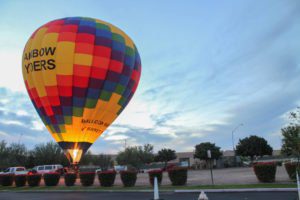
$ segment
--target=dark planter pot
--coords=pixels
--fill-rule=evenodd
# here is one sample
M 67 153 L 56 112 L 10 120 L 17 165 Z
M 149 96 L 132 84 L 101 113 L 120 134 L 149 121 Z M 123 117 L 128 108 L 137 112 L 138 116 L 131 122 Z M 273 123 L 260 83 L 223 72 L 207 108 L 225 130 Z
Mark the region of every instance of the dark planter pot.
M 64 175 L 64 179 L 66 187 L 67 186 L 74 186 L 75 183 L 77 178 L 77 174 L 75 173 L 68 173 Z
M 48 186 L 56 186 L 58 183 L 60 179 L 60 174 L 58 173 L 46 173 L 46 175 L 45 173 L 43 177 L 44 179 L 45 185 Z
M 135 171 L 124 171 L 120 172 L 122 182 L 124 187 L 131 187 L 135 186 L 135 185 L 137 178 L 137 172 Z
M 93 185 L 95 177 L 95 172 L 83 172 L 79 174 L 81 184 L 83 185 L 81 186 L 89 186 Z
M 106 171 L 98 173 L 98 179 L 101 186 L 106 187 L 110 187 L 114 185 L 115 180 L 116 176 L 116 172 L 114 171 Z
M 33 175 L 28 175 L 27 178 L 28 185 L 31 187 L 35 187 L 40 185 L 41 177 L 42 177 L 41 174 L 31 174 Z
M 4 174 L 2 175 L 1 176 L 1 185 L 4 186 L 12 186 L 13 184 L 14 179 L 14 175 L 10 174 Z
M 15 183 L 16 187 L 22 187 L 26 185 L 27 175 L 15 175 L 14 180 L 15 178 Z
M 157 177 L 158 184 L 160 185 L 162 181 L 163 175 L 163 171 L 161 170 L 152 170 L 154 171 L 149 171 L 148 173 L 149 177 L 149 181 L 152 186 L 154 185 L 154 178 Z
M 168 172 L 168 173 L 170 180 L 171 181 L 173 186 L 176 186 L 185 185 L 187 181 L 187 168 L 176 167 L 171 169 Z

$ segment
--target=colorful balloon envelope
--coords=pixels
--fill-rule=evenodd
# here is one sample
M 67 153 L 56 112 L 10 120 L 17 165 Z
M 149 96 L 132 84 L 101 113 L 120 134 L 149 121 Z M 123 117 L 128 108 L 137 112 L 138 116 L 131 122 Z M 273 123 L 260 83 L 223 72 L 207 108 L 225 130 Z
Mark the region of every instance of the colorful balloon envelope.
M 23 54 L 22 68 L 25 85 L 32 102 L 40 117 L 52 136 L 64 151 L 71 163 L 78 163 L 82 156 L 95 141 L 117 117 L 123 110 L 131 99 L 137 88 L 139 82 L 141 71 L 141 62 L 139 54 L 136 47 L 131 39 L 122 31 L 116 27 L 106 22 L 97 19 L 81 17 L 70 17 L 52 21 L 42 26 L 35 31 L 29 39 L 25 47 Z

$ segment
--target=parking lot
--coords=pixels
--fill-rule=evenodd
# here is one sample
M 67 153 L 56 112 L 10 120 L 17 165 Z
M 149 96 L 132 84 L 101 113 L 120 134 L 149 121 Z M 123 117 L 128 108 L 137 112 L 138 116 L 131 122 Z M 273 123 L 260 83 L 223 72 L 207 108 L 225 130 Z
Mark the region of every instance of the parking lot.
M 259 183 L 257 180 L 252 168 L 229 168 L 225 169 L 217 169 L 213 170 L 215 184 L 255 184 Z M 207 185 L 211 184 L 210 170 L 189 170 L 188 173 L 188 178 L 187 185 Z M 284 168 L 285 167 L 278 167 L 276 174 L 276 183 L 287 183 L 291 182 Z M 146 173 L 139 173 L 137 180 L 136 185 L 141 186 L 145 186 L 149 185 L 148 174 Z M 162 183 L 162 185 L 170 185 L 171 183 L 168 177 L 168 173 L 164 173 Z M 115 185 L 120 186 L 122 185 L 122 183 L 119 175 L 118 174 L 115 181 Z M 64 186 L 64 181 L 62 177 L 59 184 Z M 81 185 L 79 179 L 77 179 L 77 185 Z M 98 184 L 98 180 L 95 180 L 95 184 Z

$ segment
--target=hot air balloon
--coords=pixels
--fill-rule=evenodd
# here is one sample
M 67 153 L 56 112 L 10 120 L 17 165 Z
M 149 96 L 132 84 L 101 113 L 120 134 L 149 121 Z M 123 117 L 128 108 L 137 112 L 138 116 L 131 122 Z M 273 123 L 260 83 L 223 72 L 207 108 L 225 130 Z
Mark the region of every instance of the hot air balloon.
M 31 36 L 26 44 L 23 54 L 22 66 L 23 76 L 28 94 L 36 110 L 49 132 L 65 153 L 72 164 L 78 164 L 82 156 L 96 140 L 112 123 L 124 109 L 136 91 L 139 82 L 141 71 L 141 61 L 137 48 L 131 39 L 122 31 L 113 25 L 97 19 L 82 17 L 69 17 L 52 21 L 38 28 Z

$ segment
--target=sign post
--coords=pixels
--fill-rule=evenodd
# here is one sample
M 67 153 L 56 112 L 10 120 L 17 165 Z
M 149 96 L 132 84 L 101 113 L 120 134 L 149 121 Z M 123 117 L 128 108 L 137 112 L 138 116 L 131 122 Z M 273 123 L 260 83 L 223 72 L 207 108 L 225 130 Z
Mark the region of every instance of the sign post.
M 207 157 L 209 158 L 210 164 L 210 169 L 211 177 L 212 185 L 214 185 L 213 172 L 212 165 L 212 161 L 211 150 L 207 150 Z

